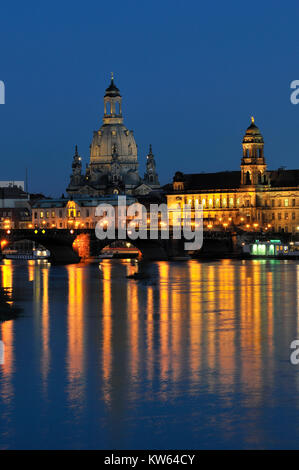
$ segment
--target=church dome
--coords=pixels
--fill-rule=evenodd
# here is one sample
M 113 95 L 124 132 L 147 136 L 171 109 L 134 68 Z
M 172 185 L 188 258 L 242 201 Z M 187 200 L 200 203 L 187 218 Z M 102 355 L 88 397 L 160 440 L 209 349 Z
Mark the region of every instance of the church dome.
M 91 147 L 90 159 L 91 163 L 100 163 L 110 161 L 113 159 L 113 155 L 116 155 L 119 161 L 128 162 L 137 162 L 137 147 L 133 133 L 133 131 L 129 131 L 123 124 L 105 124 L 94 134 Z
M 251 117 L 251 123 L 249 127 L 247 128 L 243 141 L 243 143 L 263 143 L 263 137 L 259 129 L 255 124 L 254 117 Z
M 136 170 L 130 170 L 126 173 L 125 178 L 125 183 L 128 185 L 135 185 L 135 186 L 140 184 L 141 182 L 140 176 L 139 175 Z

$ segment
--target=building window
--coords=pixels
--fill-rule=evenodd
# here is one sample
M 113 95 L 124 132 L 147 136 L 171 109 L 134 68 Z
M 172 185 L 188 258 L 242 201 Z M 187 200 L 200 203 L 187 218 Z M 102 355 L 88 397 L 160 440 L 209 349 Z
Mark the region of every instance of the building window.
M 288 218 L 288 213 L 286 212 L 284 217 L 286 221 Z
M 279 198 L 278 203 L 278 207 L 281 207 L 281 200 Z
M 234 207 L 234 198 L 231 197 L 229 200 L 229 205 L 231 208 Z
M 295 212 L 292 212 L 292 220 L 295 220 Z
M 281 213 L 278 213 L 278 220 L 281 220 Z
M 62 218 L 62 210 L 59 210 L 59 217 Z
M 55 218 L 55 211 L 52 211 L 52 217 Z
M 42 210 L 40 213 L 40 218 L 43 218 L 44 216 L 44 214 Z
M 271 201 L 272 207 L 276 206 L 275 205 L 275 202 L 273 198 Z
M 46 211 L 46 218 L 49 218 L 49 211 Z
M 275 213 L 272 213 L 272 220 L 275 220 Z
M 285 207 L 288 207 L 289 203 L 289 200 L 287 199 L 285 199 L 284 202 Z
M 211 197 L 209 200 L 209 207 L 213 207 L 213 200 Z
M 77 211 L 77 217 L 80 217 L 80 211 Z
M 296 200 L 294 199 L 292 199 L 292 206 L 295 207 L 296 205 Z
M 86 217 L 89 217 L 89 209 L 86 209 Z
M 37 212 L 34 212 L 34 218 L 37 219 Z

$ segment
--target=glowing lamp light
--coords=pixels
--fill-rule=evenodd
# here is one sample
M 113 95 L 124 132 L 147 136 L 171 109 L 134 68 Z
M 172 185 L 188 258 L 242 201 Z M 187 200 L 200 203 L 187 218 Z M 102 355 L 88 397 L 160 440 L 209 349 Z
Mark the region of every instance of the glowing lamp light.
M 223 227 L 227 227 L 228 225 L 228 223 L 223 223 Z
M 8 244 L 8 241 L 6 240 L 1 240 L 1 249 Z
M 7 230 L 6 233 L 9 234 L 11 233 L 11 230 Z
M 73 228 L 72 230 L 71 228 L 70 233 L 73 234 L 74 232 Z
M 249 228 L 251 226 L 248 224 L 246 224 L 246 228 Z
M 43 235 L 45 232 L 44 228 L 42 231 Z

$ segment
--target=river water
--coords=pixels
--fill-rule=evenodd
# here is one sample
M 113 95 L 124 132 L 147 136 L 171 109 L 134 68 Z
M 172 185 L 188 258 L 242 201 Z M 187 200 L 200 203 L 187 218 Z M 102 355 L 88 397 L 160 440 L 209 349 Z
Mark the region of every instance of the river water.
M 200 262 L 196 261 L 151 263 L 140 268 L 145 274 L 143 279 L 135 280 L 125 277 L 136 271 L 134 262 L 105 260 L 100 264 L 53 266 L 35 261 L 15 262 L 6 259 L 0 266 L 0 281 L 4 287 L 13 287 L 16 303 L 24 309 L 16 320 L 0 323 L 0 336 L 5 346 L 4 364 L 0 366 L 0 449 L 124 449 L 299 448 L 299 367 L 290 363 L 290 343 L 299 336 L 299 265 L 294 261 L 261 260 Z

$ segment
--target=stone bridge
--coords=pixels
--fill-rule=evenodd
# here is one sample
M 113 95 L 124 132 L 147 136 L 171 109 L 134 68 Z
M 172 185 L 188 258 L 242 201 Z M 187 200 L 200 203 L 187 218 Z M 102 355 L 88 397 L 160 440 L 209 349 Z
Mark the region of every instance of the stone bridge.
M 6 248 L 11 244 L 17 241 L 26 240 L 34 241 L 36 245 L 40 244 L 51 252 L 50 261 L 57 264 L 61 264 L 76 263 L 80 261 L 80 257 L 74 248 L 73 244 L 77 236 L 84 233 L 89 235 L 90 241 L 94 253 L 99 254 L 104 247 L 111 244 L 114 240 L 109 239 L 101 240 L 96 238 L 94 229 L 48 229 L 22 229 L 0 230 L 0 240 L 6 240 L 8 244 Z M 122 241 L 127 241 L 134 245 L 142 254 L 143 259 L 148 260 L 166 260 L 174 257 L 186 255 L 184 248 L 184 243 L 188 240 L 182 239 L 176 240 L 172 238 L 170 232 L 170 239 L 165 240 L 161 238 L 161 232 L 158 232 L 158 240 L 146 239 L 139 239 L 133 240 L 128 238 Z M 231 233 L 208 231 L 204 233 L 204 240 L 203 251 L 209 252 L 211 247 L 217 251 L 228 251 L 231 247 Z M 118 239 L 116 230 L 116 240 Z

